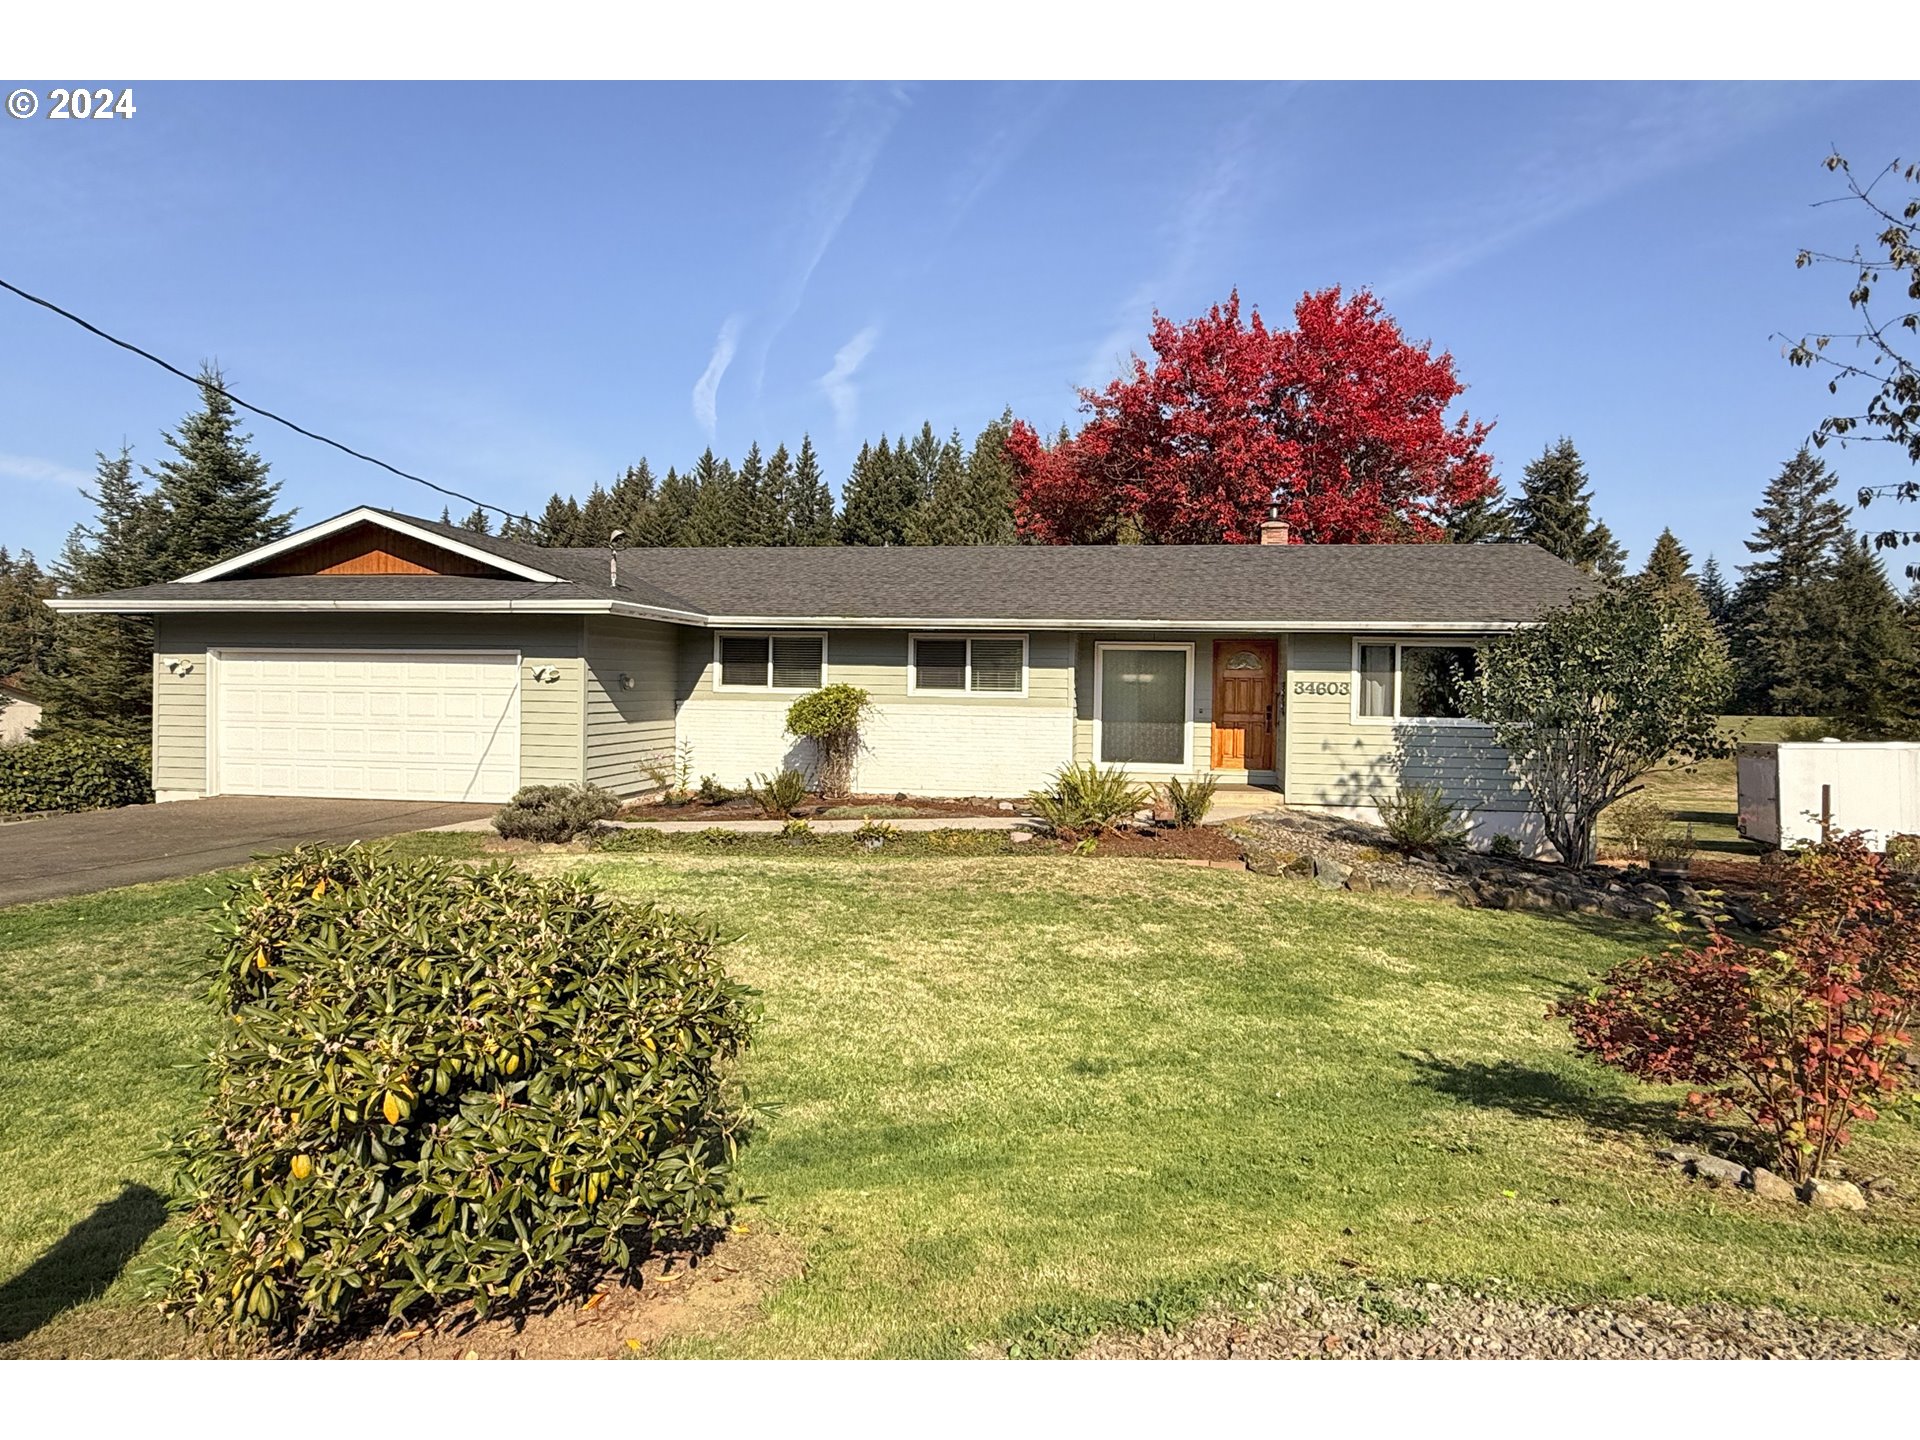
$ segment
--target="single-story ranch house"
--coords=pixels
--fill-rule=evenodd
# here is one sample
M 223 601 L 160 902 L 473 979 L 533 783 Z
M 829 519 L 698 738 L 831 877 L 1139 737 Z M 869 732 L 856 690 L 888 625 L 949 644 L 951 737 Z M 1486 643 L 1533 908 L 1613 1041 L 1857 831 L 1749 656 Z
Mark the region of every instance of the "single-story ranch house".
M 862 793 L 1007 796 L 1028 792 L 1072 760 L 1122 766 L 1142 780 L 1207 773 L 1281 792 L 1290 806 L 1363 813 L 1403 782 L 1439 783 L 1463 803 L 1479 804 L 1482 833 L 1525 830 L 1526 801 L 1485 729 L 1461 715 L 1454 680 L 1480 642 L 1583 590 L 1583 574 L 1530 545 L 1454 545 L 549 549 L 363 507 L 172 582 L 54 603 L 60 610 L 154 615 L 153 768 L 159 799 L 239 794 L 503 801 L 521 784 L 588 781 L 633 796 L 684 745 L 693 771 L 731 784 L 811 758 L 783 729 L 792 698 L 830 682 L 863 686 L 877 703 L 856 775 Z

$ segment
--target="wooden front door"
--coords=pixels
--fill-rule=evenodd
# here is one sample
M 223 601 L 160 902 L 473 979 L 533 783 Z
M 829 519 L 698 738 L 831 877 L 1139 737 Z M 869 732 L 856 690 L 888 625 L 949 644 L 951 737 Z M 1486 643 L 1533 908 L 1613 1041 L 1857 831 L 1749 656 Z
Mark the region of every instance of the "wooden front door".
M 1278 642 L 1274 638 L 1216 641 L 1214 651 L 1212 767 L 1270 772 L 1276 768 L 1275 715 L 1277 692 Z

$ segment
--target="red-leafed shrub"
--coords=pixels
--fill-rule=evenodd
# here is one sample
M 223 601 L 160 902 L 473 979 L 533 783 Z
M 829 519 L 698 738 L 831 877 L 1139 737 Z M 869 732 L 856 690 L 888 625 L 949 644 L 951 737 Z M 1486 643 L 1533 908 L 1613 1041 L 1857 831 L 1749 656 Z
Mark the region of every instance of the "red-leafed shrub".
M 1782 858 L 1776 897 L 1786 918 L 1775 948 L 1747 945 L 1716 931 L 1700 946 L 1678 946 L 1616 966 L 1593 995 L 1561 1005 L 1580 1048 L 1605 1063 L 1652 1081 L 1690 1084 L 1686 1107 L 1706 1117 L 1734 1116 L 1746 1123 L 1775 1168 L 1799 1181 L 1817 1178 L 1857 1122 L 1868 1121 L 1890 1106 L 1913 1100 L 1916 1074 L 1910 1030 L 1920 1012 L 1920 896 L 1910 880 L 1892 871 L 1855 833 Z

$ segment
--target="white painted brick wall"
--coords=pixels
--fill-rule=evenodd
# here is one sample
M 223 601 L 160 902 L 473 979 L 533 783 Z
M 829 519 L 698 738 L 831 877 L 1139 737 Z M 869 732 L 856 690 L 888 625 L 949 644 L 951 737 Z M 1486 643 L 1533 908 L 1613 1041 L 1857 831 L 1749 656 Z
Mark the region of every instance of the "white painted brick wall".
M 861 793 L 943 796 L 1018 796 L 1040 786 L 1072 758 L 1072 717 L 1070 711 L 971 704 L 880 705 L 864 731 L 866 746 L 856 766 L 854 788 Z M 811 744 L 783 734 L 788 703 L 729 698 L 725 700 L 688 700 L 678 710 L 678 740 L 692 743 L 692 777 L 710 774 L 723 783 L 736 786 L 759 774 L 793 766 L 812 773 L 815 758 Z

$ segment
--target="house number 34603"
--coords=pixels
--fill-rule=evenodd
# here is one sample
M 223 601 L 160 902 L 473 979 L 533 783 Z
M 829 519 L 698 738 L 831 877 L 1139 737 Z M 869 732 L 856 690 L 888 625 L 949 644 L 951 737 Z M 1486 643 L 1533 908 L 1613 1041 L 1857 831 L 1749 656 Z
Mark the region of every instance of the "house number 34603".
M 1325 680 L 1317 681 L 1296 679 L 1293 686 L 1293 692 L 1297 695 L 1316 695 L 1345 696 L 1350 694 L 1350 681 L 1343 680 L 1337 681 Z

